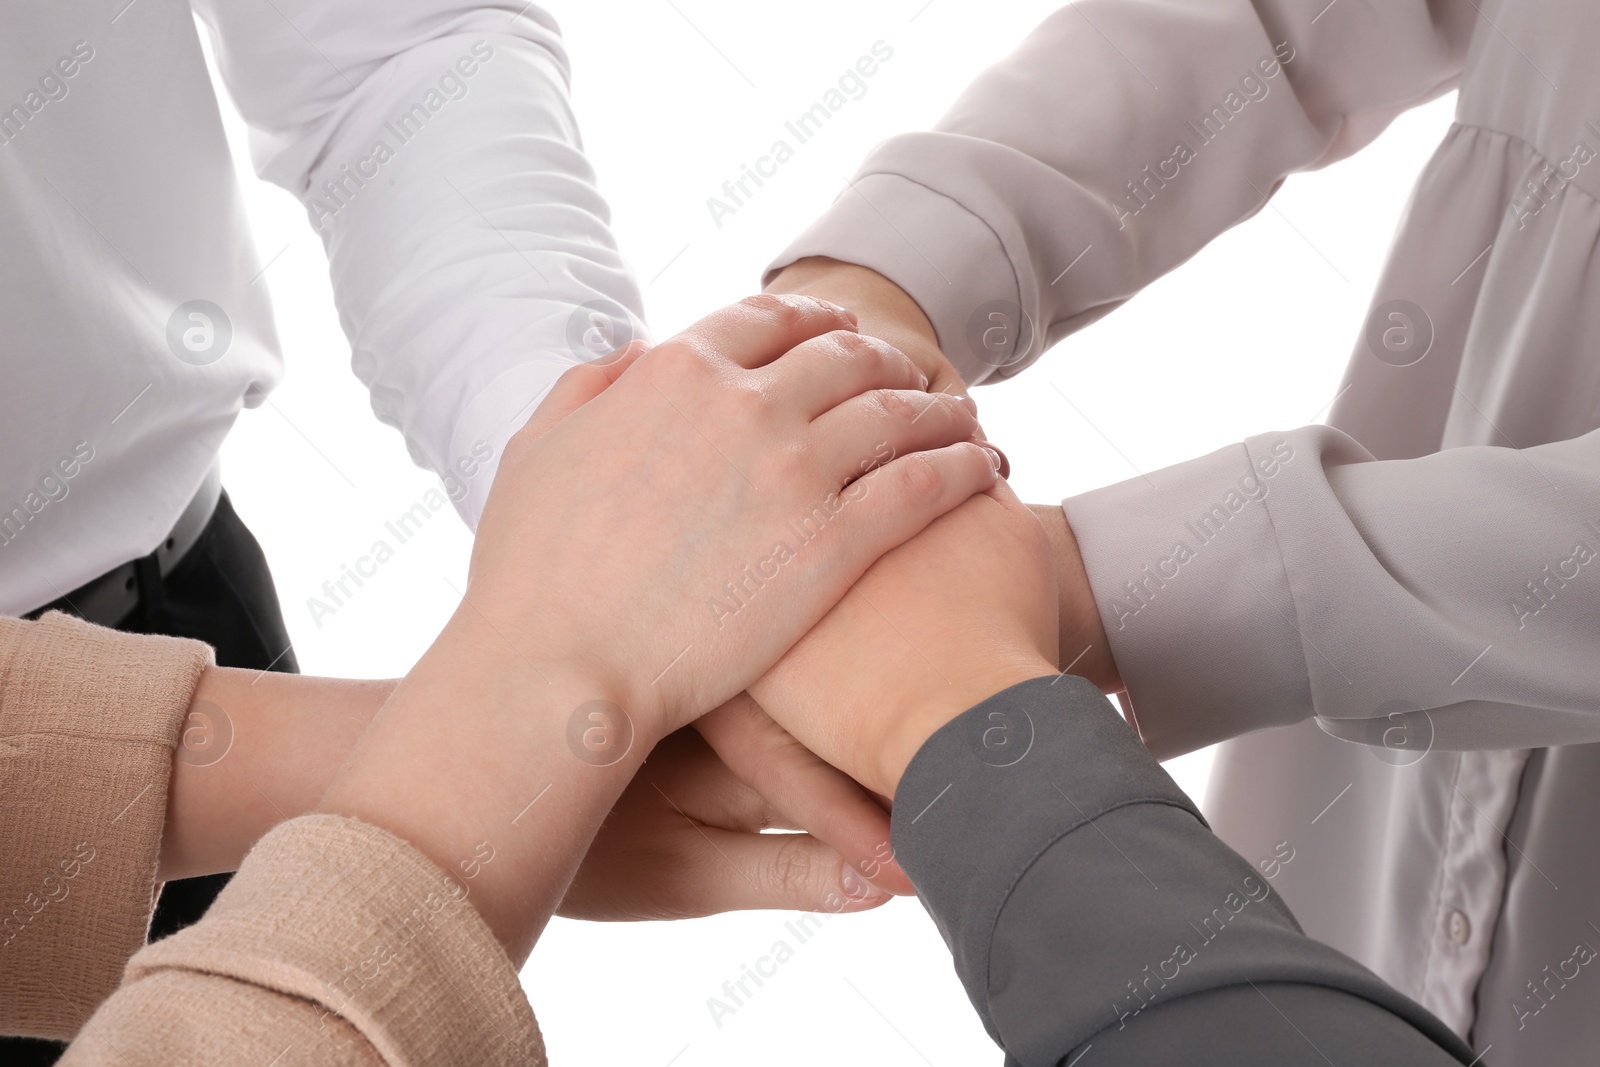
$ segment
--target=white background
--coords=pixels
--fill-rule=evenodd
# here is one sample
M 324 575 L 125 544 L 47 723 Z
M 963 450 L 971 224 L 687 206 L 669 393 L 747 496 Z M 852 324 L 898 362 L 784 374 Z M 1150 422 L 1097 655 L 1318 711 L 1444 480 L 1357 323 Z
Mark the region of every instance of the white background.
M 642 281 L 651 325 L 658 338 L 755 289 L 765 262 L 834 198 L 870 146 L 892 133 L 933 123 L 972 75 L 1003 57 L 1054 4 L 1048 0 L 819 0 L 783 5 L 715 0 L 552 1 L 573 58 L 575 104 L 625 253 Z M 1448 124 L 1453 96 L 1411 113 L 1356 159 L 1290 180 L 1269 207 L 1104 321 L 1060 345 L 1019 379 L 977 392 L 986 429 L 1013 460 L 1012 484 L 1026 501 L 1047 502 L 1206 452 L 1251 434 L 1323 419 L 1413 178 Z M 943 942 L 915 900 L 898 900 L 869 915 L 831 917 L 805 945 L 784 928 L 793 914 L 749 913 L 674 924 L 594 925 L 555 921 L 522 976 L 555 1062 L 649 1066 L 845 1063 L 959 1065 L 1000 1061 L 955 979 Z M 469 535 L 444 511 L 333 616 L 314 622 L 305 602 L 382 534 L 383 523 L 411 507 L 436 480 L 411 465 L 397 433 L 373 420 L 336 318 L 322 248 L 290 195 L 247 176 L 247 199 L 290 373 L 267 407 L 244 414 L 223 452 L 227 486 L 268 553 L 303 670 L 332 676 L 402 675 L 442 626 L 464 581 Z M 806 110 L 880 40 L 894 53 L 853 100 L 736 214 L 716 225 L 705 203 L 782 135 L 784 121 Z M 738 1013 L 714 1023 L 706 1001 L 782 938 L 796 953 Z M 1210 766 L 1209 752 L 1168 764 L 1182 786 L 1198 795 Z M 239 173 L 250 175 L 241 123 L 223 100 Z

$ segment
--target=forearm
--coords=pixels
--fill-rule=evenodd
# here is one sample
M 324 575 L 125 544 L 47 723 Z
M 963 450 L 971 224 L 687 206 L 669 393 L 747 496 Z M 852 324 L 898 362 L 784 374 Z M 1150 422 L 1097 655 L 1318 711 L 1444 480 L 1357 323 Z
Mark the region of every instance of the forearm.
M 1467 1062 L 1472 1056 L 1444 1025 L 1352 961 L 1303 935 L 1269 882 L 1294 853 L 1288 845 L 1252 866 L 1212 835 L 1193 806 L 1100 695 L 1079 678 L 1037 678 L 996 694 L 939 730 L 919 751 L 896 791 L 893 841 L 903 864 L 950 945 L 959 974 L 990 1032 L 1017 1062 L 1056 1064 L 1091 1044 L 1106 1063 L 1130 1064 L 1192 1059 L 1247 1064 L 1323 1063 L 1318 1048 L 1336 1061 L 1400 1065 Z M 982 740 L 998 729 L 1026 740 L 998 759 Z M 1314 1048 L 1283 1022 L 1286 1016 L 1313 1038 Z
M 167 880 L 235 870 L 249 849 L 274 825 L 311 811 L 394 686 L 396 682 L 318 678 L 211 666 L 203 673 L 184 721 L 172 762 L 166 824 L 162 839 L 159 878 Z
M 460 885 L 517 967 L 521 965 L 559 903 L 601 824 L 654 742 L 634 735 L 631 721 L 589 681 L 530 663 L 511 649 L 503 636 L 465 604 L 432 648 L 393 693 L 315 808 L 321 812 L 358 818 L 409 842 Z

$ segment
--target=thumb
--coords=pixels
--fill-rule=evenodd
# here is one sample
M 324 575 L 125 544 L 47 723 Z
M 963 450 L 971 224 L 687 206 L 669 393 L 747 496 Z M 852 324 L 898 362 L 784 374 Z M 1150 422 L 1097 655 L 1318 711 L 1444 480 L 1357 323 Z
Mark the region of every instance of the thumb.
M 599 360 L 574 365 L 561 375 L 518 433 L 528 443 L 538 439 L 560 422 L 606 390 L 650 347 L 642 341 L 635 340 L 622 348 Z
M 705 913 L 752 909 L 796 910 L 837 913 L 869 910 L 887 902 L 892 896 L 870 885 L 836 851 L 806 833 L 754 833 L 701 826 L 699 839 L 688 846 L 698 853 L 680 867 L 677 889 L 688 899 L 696 901 Z M 729 877 L 728 866 L 732 866 L 737 876 Z

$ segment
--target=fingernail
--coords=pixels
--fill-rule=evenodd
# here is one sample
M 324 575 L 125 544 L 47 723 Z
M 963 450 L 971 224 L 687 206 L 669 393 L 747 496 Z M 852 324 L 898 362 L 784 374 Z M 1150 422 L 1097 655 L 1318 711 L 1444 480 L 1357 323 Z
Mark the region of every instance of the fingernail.
M 1000 479 L 1005 479 L 1009 477 L 1010 470 L 1009 461 L 1003 452 L 998 447 L 987 441 L 982 441 L 978 442 L 987 451 L 991 467 Z
M 979 411 L 976 403 L 969 394 L 961 394 L 961 399 L 964 405 L 972 415 L 977 416 Z
M 931 383 L 927 375 L 925 373 L 920 375 L 920 387 L 923 391 L 927 391 Z
M 850 898 L 858 900 L 867 898 L 875 892 L 871 884 L 848 863 L 844 862 L 842 866 L 842 885 L 844 893 Z

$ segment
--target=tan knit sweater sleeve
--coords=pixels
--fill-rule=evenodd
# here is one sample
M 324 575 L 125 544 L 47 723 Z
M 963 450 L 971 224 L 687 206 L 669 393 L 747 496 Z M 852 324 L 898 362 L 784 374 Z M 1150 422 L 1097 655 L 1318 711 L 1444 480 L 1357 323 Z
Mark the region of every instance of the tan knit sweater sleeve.
M 542 1038 L 511 963 L 467 898 L 465 889 L 407 843 L 371 825 L 336 816 L 306 816 L 279 826 L 258 844 L 201 923 L 139 951 L 128 966 L 125 986 L 101 1007 L 68 1051 L 63 1065 L 256 1063 L 273 1065 L 390 1064 L 475 1067 L 508 1064 L 543 1066 Z
M 199 642 L 117 633 L 58 613 L 34 623 L 0 617 L 0 1032 L 64 1038 L 75 1033 L 95 1007 L 118 987 L 126 960 L 144 943 L 157 888 L 155 878 L 165 816 L 172 753 L 194 688 L 212 656 Z
M 172 753 L 186 710 L 211 652 L 196 642 L 120 634 L 54 614 L 36 623 L 0 619 L 0 909 L 0 1031 L 72 1039 L 64 1064 L 429 1064 L 544 1064 L 542 1038 L 509 960 L 457 883 L 404 841 L 355 820 L 312 815 L 285 823 L 261 840 L 200 924 L 142 949 L 153 904 Z

